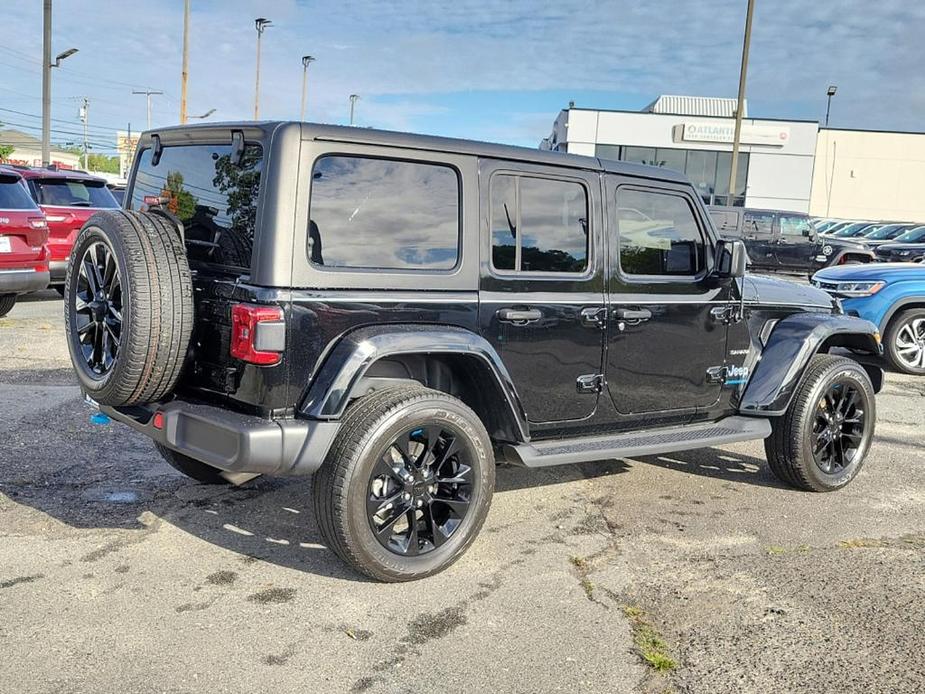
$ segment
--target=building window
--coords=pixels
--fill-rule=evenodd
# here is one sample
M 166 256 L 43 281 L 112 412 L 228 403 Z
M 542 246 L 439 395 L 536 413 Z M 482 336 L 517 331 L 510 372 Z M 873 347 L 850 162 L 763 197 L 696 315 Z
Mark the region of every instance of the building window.
M 500 174 L 491 178 L 491 218 L 492 266 L 501 271 L 575 273 L 584 272 L 588 265 L 588 200 L 585 188 L 579 182 Z
M 717 205 L 744 206 L 749 160 L 749 153 L 740 152 L 738 161 L 735 190 L 733 196 L 729 197 L 729 179 L 731 167 L 731 152 L 687 149 L 608 145 L 597 145 L 595 153 L 602 158 L 662 167 L 686 174 L 705 203 Z
M 459 179 L 456 171 L 444 165 L 356 156 L 324 156 L 315 163 L 312 174 L 309 230 L 309 255 L 314 264 L 329 267 L 417 270 L 449 270 L 456 266 L 459 254 Z

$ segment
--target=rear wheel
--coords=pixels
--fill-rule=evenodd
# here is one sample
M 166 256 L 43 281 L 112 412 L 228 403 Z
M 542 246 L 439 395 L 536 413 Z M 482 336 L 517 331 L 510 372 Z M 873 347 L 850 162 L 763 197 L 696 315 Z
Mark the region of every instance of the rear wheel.
M 189 343 L 193 320 L 193 305 L 190 272 L 179 232 L 158 215 L 125 211 L 111 211 L 93 215 L 80 232 L 69 260 L 65 286 L 65 319 L 70 356 L 82 388 L 97 402 L 115 407 L 159 400 L 172 391 L 179 377 Z
M 873 436 L 875 419 L 875 401 L 873 388 L 867 374 L 861 366 L 849 358 L 827 355 L 816 355 L 809 364 L 787 412 L 772 422 L 772 435 L 765 440 L 765 451 L 772 472 L 785 483 L 798 488 L 817 492 L 834 491 L 848 484 L 859 473 Z
M 451 396 L 418 386 L 403 386 L 378 392 L 354 402 L 344 415 L 342 428 L 322 467 L 314 475 L 312 494 L 317 521 L 325 543 L 346 563 L 377 580 L 392 582 L 414 580 L 440 572 L 457 560 L 470 546 L 486 518 L 494 487 L 495 467 L 490 440 L 479 418 L 464 404 Z
M 168 464 L 185 475 L 203 484 L 230 484 L 229 480 L 223 478 L 221 470 L 206 464 L 159 444 L 155 443 L 157 450 Z
M 12 309 L 16 302 L 16 294 L 4 294 L 0 296 L 0 317 L 7 315 Z
M 908 374 L 921 375 L 925 374 L 925 309 L 918 308 L 901 311 L 890 323 L 885 335 L 886 349 L 886 355 L 891 365 L 898 370 Z

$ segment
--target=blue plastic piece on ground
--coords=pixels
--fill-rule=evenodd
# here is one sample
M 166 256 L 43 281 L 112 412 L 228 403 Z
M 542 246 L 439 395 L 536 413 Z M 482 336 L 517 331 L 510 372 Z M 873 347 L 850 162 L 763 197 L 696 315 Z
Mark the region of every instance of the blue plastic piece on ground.
M 90 416 L 90 423 L 96 425 L 108 425 L 112 420 L 105 414 L 101 412 L 96 412 Z

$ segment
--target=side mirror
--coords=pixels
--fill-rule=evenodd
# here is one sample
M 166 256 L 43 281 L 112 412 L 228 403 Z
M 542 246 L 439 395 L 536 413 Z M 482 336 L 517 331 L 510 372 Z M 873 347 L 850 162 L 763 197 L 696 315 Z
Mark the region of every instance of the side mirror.
M 716 267 L 715 274 L 721 278 L 740 278 L 745 276 L 748 257 L 744 242 L 737 239 L 721 239 L 717 242 L 716 251 Z

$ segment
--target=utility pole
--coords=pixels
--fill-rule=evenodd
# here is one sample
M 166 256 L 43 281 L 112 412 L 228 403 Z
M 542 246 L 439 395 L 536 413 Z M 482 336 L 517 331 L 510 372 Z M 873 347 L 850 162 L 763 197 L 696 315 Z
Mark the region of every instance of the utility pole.
M 42 166 L 48 166 L 50 162 L 50 129 L 51 107 L 51 45 L 52 23 L 52 0 L 44 0 L 43 9 L 43 61 L 42 84 Z
M 354 121 L 355 107 L 356 102 L 360 97 L 356 94 L 352 94 L 349 96 L 350 104 L 350 118 L 349 123 L 352 127 L 354 125 Z
M 265 28 L 272 25 L 271 20 L 262 17 L 255 20 L 255 26 L 257 33 L 256 73 L 255 86 L 254 120 L 259 120 L 260 73 L 261 51 L 261 39 Z
M 741 64 L 737 100 L 736 105 L 734 139 L 730 170 L 730 178 L 727 202 L 732 204 L 735 191 L 742 122 L 744 107 L 746 80 L 754 4 L 754 0 L 748 0 L 743 48 Z
M 147 129 L 151 130 L 151 95 L 163 95 L 162 91 L 146 89 L 147 90 L 133 90 L 132 94 L 144 95 L 146 96 L 147 116 Z
M 79 110 L 79 116 L 82 123 L 83 127 L 84 170 L 89 170 L 88 159 L 88 124 L 89 102 L 88 97 L 83 97 L 81 106 Z
M 182 56 L 181 81 L 180 112 L 180 123 L 183 124 L 187 122 L 187 97 L 188 75 L 189 47 L 189 25 L 191 0 L 185 0 L 184 5 L 183 39 Z
M 307 77 L 309 64 L 316 59 L 310 55 L 302 56 L 303 72 L 301 100 L 300 121 L 304 121 L 305 117 L 307 86 Z

